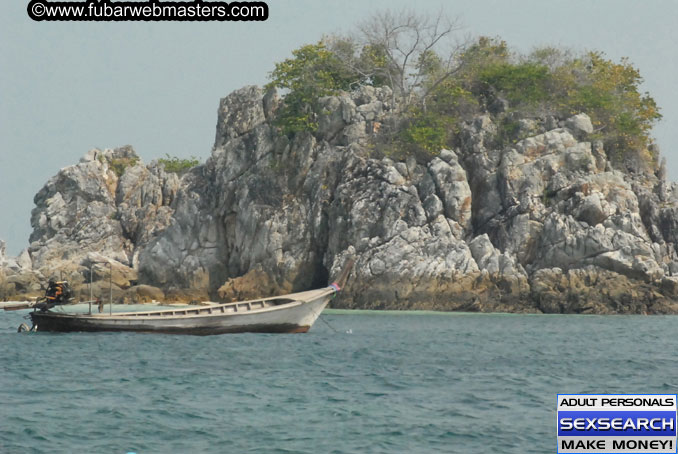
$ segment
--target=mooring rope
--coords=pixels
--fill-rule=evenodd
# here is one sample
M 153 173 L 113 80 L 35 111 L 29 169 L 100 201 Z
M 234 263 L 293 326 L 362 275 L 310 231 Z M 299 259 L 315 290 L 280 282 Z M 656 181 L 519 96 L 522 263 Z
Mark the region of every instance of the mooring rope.
M 335 333 L 339 333 L 339 331 L 333 327 L 330 323 L 323 318 L 321 317 L 323 316 L 319 315 L 318 318 L 322 321 Z

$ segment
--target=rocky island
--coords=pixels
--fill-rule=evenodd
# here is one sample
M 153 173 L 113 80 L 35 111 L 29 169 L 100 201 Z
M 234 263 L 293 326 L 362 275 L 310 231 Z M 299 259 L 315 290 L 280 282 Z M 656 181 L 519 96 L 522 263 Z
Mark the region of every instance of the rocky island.
M 60 170 L 35 196 L 30 244 L 18 257 L 6 257 L 0 246 L 0 298 L 22 298 L 41 293 L 47 279 L 60 273 L 84 293 L 92 271 L 97 293 L 108 288 L 108 272 L 112 269 L 114 296 L 120 302 L 231 300 L 288 293 L 325 285 L 350 255 L 357 261 L 343 295 L 332 303 L 341 308 L 613 314 L 678 314 L 678 185 L 668 182 L 653 145 L 631 143 L 625 149 L 611 141 L 599 110 L 543 108 L 514 97 L 504 76 L 479 88 L 467 82 L 472 67 L 477 77 L 490 77 L 468 63 L 444 82 L 455 81 L 473 101 L 473 108 L 452 112 L 438 108 L 455 104 L 441 94 L 423 107 L 404 103 L 402 85 L 377 82 L 376 71 L 367 81 L 317 93 L 310 103 L 313 123 L 289 129 L 294 86 L 273 83 L 268 87 L 247 86 L 220 100 L 213 151 L 205 163 L 173 172 L 160 162 L 143 163 L 132 147 L 89 151 L 78 163 Z M 421 140 L 422 120 L 431 116 L 455 119 L 441 125 L 447 132 L 440 143 Z M 481 40 L 465 51 L 466 58 L 482 46 L 495 52 L 499 43 Z M 316 50 L 336 53 L 336 47 L 321 42 Z M 511 63 L 513 71 L 528 63 Z

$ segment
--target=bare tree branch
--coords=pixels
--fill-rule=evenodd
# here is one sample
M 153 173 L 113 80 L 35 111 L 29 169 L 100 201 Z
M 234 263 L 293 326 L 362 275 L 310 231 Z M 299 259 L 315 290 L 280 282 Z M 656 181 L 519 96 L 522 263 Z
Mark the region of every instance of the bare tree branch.
M 422 101 L 441 83 L 459 70 L 458 57 L 460 46 L 454 46 L 450 49 L 443 49 L 443 44 L 451 39 L 453 34 L 460 29 L 458 20 L 450 20 L 442 12 L 435 16 L 425 16 L 412 11 L 404 11 L 397 13 L 386 11 L 377 14 L 359 26 L 359 36 L 355 40 L 363 46 L 371 46 L 382 51 L 387 63 L 379 68 L 375 68 L 374 72 L 388 80 L 394 92 L 394 99 L 398 99 L 403 108 L 407 107 L 415 96 Z M 432 52 L 438 55 L 443 63 L 438 74 L 427 73 L 426 60 Z M 425 78 L 428 88 L 423 88 Z

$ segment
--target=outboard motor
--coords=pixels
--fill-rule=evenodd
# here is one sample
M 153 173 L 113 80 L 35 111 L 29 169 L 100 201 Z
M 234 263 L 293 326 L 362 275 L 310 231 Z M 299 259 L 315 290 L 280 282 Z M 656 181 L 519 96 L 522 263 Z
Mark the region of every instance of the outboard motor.
M 60 281 L 50 280 L 44 297 L 37 301 L 35 307 L 42 311 L 46 311 L 57 305 L 67 304 L 73 300 L 73 293 L 72 289 L 67 281 Z

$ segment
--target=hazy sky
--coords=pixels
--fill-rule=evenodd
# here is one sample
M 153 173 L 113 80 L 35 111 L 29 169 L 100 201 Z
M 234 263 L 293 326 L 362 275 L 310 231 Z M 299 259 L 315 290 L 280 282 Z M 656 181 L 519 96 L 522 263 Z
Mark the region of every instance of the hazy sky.
M 499 36 L 519 50 L 528 51 L 537 45 L 557 45 L 577 50 L 598 49 L 614 60 L 627 55 L 645 77 L 644 89 L 652 93 L 665 115 L 654 134 L 668 163 L 670 179 L 678 179 L 678 91 L 675 84 L 678 73 L 678 0 L 633 1 L 629 0 L 469 0 L 459 1 L 347 0 L 323 2 L 316 0 L 269 0 L 270 16 L 267 22 L 179 23 L 104 23 L 32 22 L 25 11 L 28 0 L 2 0 L 0 19 L 0 237 L 8 242 L 8 252 L 16 254 L 28 245 L 33 195 L 61 168 L 76 163 L 91 147 L 111 148 L 131 143 L 145 162 L 166 155 L 208 157 L 213 143 L 219 99 L 245 84 L 263 84 L 275 62 L 285 58 L 299 45 L 316 41 L 325 33 L 348 31 L 362 18 L 379 9 L 416 6 L 417 10 L 435 12 L 442 7 L 452 16 L 460 16 L 467 34 Z

